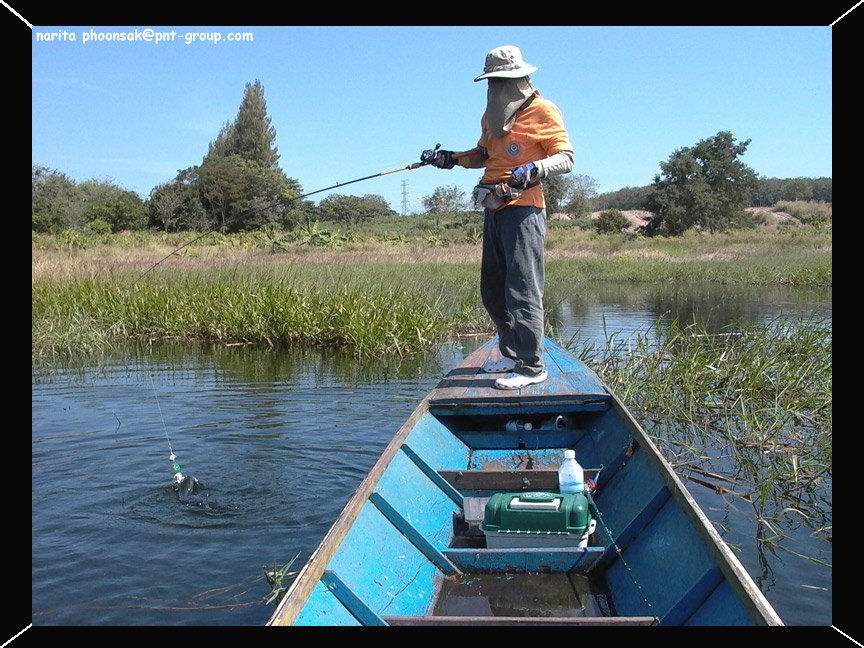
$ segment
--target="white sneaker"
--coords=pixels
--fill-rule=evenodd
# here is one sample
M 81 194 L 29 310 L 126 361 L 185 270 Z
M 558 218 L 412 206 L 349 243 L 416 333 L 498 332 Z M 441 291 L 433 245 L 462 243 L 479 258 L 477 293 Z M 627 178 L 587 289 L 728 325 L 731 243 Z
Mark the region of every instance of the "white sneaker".
M 542 371 L 539 375 L 532 376 L 516 373 L 512 373 L 502 378 L 497 379 L 494 384 L 496 389 L 514 390 L 523 388 L 533 384 L 537 384 L 545 381 L 548 377 L 548 372 Z
M 511 372 L 516 365 L 515 361 L 507 357 L 503 357 L 494 362 L 491 358 L 485 361 L 482 367 L 482 371 L 486 373 L 502 373 Z

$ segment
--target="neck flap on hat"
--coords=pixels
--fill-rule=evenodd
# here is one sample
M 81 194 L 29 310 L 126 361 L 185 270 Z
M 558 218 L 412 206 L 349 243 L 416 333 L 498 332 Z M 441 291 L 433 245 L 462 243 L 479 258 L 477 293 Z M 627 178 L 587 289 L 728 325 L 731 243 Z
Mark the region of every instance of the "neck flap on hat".
M 518 110 L 534 95 L 534 90 L 531 85 L 530 77 L 511 79 L 488 78 L 486 117 L 487 124 L 495 137 L 502 137 L 511 131 Z

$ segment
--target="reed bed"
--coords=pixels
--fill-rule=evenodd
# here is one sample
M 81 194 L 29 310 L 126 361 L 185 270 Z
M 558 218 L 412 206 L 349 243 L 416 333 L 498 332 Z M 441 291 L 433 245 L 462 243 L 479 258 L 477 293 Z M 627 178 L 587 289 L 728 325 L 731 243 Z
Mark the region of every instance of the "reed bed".
M 97 352 L 117 341 L 133 339 L 176 340 L 293 347 L 312 346 L 344 347 L 359 357 L 392 354 L 402 355 L 428 349 L 451 333 L 482 324 L 482 316 L 466 297 L 458 274 L 433 280 L 422 279 L 422 272 L 398 275 L 370 266 L 352 272 L 345 266 L 312 269 L 308 267 L 234 267 L 204 271 L 160 273 L 133 283 L 129 275 L 36 281 L 32 289 L 33 357 L 66 356 Z
M 441 245 L 407 239 L 370 240 L 355 236 L 334 248 L 282 243 L 283 237 L 258 232 L 234 235 L 211 234 L 186 247 L 190 234 L 137 234 L 100 237 L 34 235 L 32 250 L 32 349 L 34 358 L 97 352 L 122 339 L 177 339 L 237 344 L 345 346 L 358 356 L 408 353 L 427 349 L 454 332 L 469 329 L 487 330 L 490 324 L 480 305 L 478 285 L 480 248 L 453 235 Z M 550 284 L 572 286 L 593 281 L 638 283 L 703 282 L 749 284 L 832 285 L 831 235 L 815 232 L 779 235 L 754 232 L 723 235 L 690 235 L 674 239 L 643 239 L 627 235 L 598 236 L 571 229 L 549 229 L 547 271 Z
M 829 322 L 779 320 L 762 324 L 745 324 L 714 334 L 695 324 L 673 323 L 624 340 L 611 334 L 605 348 L 580 346 L 579 355 L 600 374 L 646 428 L 681 475 L 723 495 L 744 499 L 755 506 L 760 524 L 759 540 L 773 550 L 781 547 L 785 535 L 778 529 L 792 521 L 805 523 L 828 540 L 831 536 L 832 446 L 832 334 Z M 573 339 L 566 346 L 578 347 Z

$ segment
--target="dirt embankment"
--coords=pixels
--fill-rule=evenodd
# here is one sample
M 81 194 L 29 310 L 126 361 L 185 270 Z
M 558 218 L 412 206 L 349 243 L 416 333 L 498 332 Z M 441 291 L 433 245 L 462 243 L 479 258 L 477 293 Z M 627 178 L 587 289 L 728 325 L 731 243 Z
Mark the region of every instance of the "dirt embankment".
M 787 213 L 771 211 L 768 207 L 751 207 L 746 209 L 757 218 L 758 227 L 770 229 L 775 229 L 781 226 L 802 226 L 799 220 Z M 622 210 L 622 214 L 630 221 L 631 225 L 625 230 L 632 232 L 645 225 L 651 217 L 651 212 L 640 210 Z M 568 215 L 557 213 L 550 217 L 556 220 L 572 220 Z M 597 211 L 590 214 L 591 219 L 598 218 L 603 211 Z

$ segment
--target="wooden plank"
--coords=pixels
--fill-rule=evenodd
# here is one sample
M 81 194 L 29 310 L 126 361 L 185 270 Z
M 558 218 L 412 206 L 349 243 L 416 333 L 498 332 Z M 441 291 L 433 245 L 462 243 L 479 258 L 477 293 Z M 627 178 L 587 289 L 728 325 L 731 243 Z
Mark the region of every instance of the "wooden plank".
M 462 364 L 450 371 L 430 394 L 430 400 L 459 400 L 464 394 L 466 389 L 482 387 L 484 383 L 475 381 L 488 381 L 488 387 L 491 389 L 495 376 L 490 374 L 481 373 L 480 369 L 487 359 L 500 359 L 500 353 L 497 348 L 497 339 L 488 342 L 473 352 Z
M 558 479 L 557 470 L 543 469 L 536 470 L 442 470 L 438 472 L 447 482 L 460 491 L 473 490 L 516 491 L 539 490 L 558 490 Z M 600 469 L 584 469 L 585 479 L 594 479 Z
M 542 626 L 546 627 L 561 626 L 650 626 L 656 624 L 656 619 L 648 616 L 626 617 L 494 617 L 472 616 L 449 616 L 405 617 L 383 616 L 383 620 L 390 626 L 480 626 L 489 625 L 512 626 Z
M 427 477 L 446 495 L 458 506 L 461 508 L 463 504 L 463 496 L 452 484 L 446 481 L 441 474 L 430 467 L 428 463 L 423 460 L 406 442 L 401 449 Z
M 383 626 L 387 624 L 376 614 L 344 584 L 340 578 L 332 571 L 327 570 L 322 574 L 321 581 L 351 613 L 363 626 Z
M 460 573 L 458 569 L 422 535 L 418 532 L 414 526 L 405 518 L 382 496 L 374 491 L 370 496 L 370 500 L 405 537 L 423 554 L 444 573 L 450 575 Z

